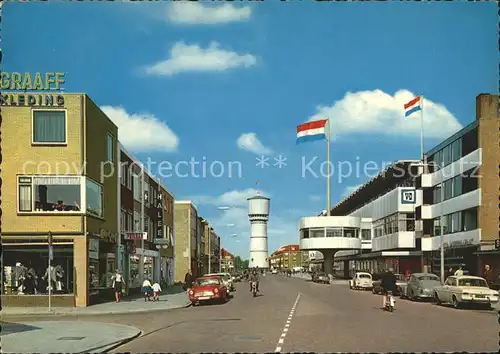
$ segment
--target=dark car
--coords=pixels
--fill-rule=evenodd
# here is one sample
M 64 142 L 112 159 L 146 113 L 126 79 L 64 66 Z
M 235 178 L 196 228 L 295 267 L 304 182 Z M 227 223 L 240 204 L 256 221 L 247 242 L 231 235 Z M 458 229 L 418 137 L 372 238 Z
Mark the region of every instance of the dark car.
M 319 273 L 315 273 L 313 276 L 312 281 L 318 283 L 330 284 L 330 280 L 327 274 L 321 272 Z

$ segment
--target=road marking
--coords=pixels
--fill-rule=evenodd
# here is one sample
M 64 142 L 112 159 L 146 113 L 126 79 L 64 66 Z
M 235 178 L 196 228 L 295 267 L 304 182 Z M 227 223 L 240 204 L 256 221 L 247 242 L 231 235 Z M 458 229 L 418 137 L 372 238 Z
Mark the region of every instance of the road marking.
M 288 333 L 292 318 L 300 298 L 300 293 L 299 293 L 293 305 L 288 317 L 287 318 L 284 329 L 283 330 L 278 341 L 278 343 L 275 350 L 275 353 L 280 353 L 282 350 L 285 338 L 287 334 Z

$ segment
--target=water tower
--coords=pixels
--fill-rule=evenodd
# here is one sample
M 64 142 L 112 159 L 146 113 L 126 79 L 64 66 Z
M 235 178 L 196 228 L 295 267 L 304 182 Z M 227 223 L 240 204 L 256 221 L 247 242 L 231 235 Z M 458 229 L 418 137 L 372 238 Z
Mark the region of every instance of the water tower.
M 267 259 L 268 257 L 267 224 L 269 217 L 270 199 L 257 194 L 258 195 L 248 198 L 248 215 L 251 226 L 250 237 L 250 248 L 249 267 L 257 267 L 265 269 L 269 268 Z

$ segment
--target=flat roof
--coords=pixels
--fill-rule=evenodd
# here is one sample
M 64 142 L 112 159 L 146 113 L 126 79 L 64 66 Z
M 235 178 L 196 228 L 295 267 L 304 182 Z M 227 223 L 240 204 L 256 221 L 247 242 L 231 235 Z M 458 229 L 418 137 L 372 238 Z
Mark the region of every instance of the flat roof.
M 444 140 L 440 143 L 425 153 L 425 156 L 429 156 L 435 153 L 448 145 L 463 136 L 467 133 L 478 127 L 480 121 L 476 120 L 464 127 L 449 137 Z
M 387 167 L 376 176 L 361 186 L 355 191 L 335 205 L 331 210 L 331 216 L 346 216 L 391 190 L 397 187 L 400 182 L 404 180 L 409 176 L 416 176 L 418 167 L 416 164 L 420 162 L 420 160 L 398 160 Z

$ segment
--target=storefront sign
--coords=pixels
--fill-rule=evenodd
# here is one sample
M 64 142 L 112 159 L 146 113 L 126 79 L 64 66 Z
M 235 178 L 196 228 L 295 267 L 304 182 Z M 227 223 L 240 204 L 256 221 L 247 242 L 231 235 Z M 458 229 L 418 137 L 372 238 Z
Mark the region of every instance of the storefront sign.
M 416 191 L 412 189 L 401 189 L 401 204 L 415 204 L 416 202 Z
M 88 255 L 89 259 L 99 259 L 99 239 L 89 238 L 89 248 Z
M 20 94 L 16 95 L 8 94 L 2 94 L 0 97 L 0 106 L 14 106 L 23 107 L 27 106 L 34 107 L 61 107 L 65 105 L 64 96 L 60 95 L 50 95 Z
M 129 233 L 125 233 L 125 240 L 147 240 L 147 232 L 127 232 Z
M 168 245 L 170 243 L 168 239 L 166 238 L 155 238 L 154 241 L 155 244 L 160 245 Z
M 449 242 L 444 242 L 444 248 L 459 248 L 471 246 L 475 245 L 477 243 L 475 243 L 473 238 L 468 238 L 470 239 L 456 240 Z
M 164 226 L 163 217 L 163 194 L 161 188 L 159 188 L 158 191 L 156 204 L 157 212 L 157 230 L 156 239 L 160 239 L 165 237 L 163 230 Z
M 65 73 L 61 72 L 49 72 L 43 73 L 37 72 L 33 75 L 28 72 L 24 73 L 14 72 L 11 73 L 7 72 L 0 72 L 0 90 L 3 91 L 9 90 L 30 91 L 61 91 L 61 85 L 65 83 Z

